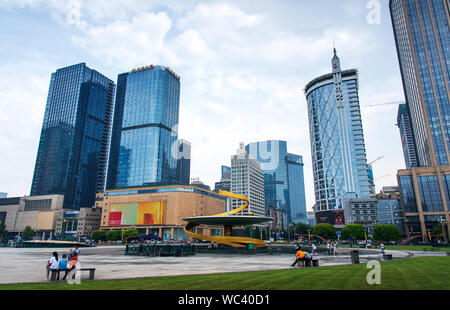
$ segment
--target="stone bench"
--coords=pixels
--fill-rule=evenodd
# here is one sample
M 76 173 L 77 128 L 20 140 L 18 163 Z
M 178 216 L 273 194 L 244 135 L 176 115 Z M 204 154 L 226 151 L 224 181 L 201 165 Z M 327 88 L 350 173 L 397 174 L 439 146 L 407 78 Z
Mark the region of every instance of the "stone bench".
M 392 260 L 392 254 L 384 254 L 383 257 L 385 260 Z
M 311 259 L 313 260 L 305 261 L 299 261 L 297 264 L 298 267 L 319 267 L 319 259 Z
M 95 275 L 95 268 L 81 268 L 80 271 L 89 271 L 89 280 L 93 280 Z M 51 271 L 51 276 L 50 280 L 53 281 L 57 281 L 57 279 L 58 271 Z M 74 278 L 75 277 L 75 273 L 72 277 Z

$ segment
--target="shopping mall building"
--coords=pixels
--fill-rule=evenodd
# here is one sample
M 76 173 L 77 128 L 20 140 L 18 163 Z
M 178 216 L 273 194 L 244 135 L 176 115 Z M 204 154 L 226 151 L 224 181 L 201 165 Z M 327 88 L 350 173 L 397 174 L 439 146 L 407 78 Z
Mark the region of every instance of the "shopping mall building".
M 96 201 L 96 206 L 102 209 L 100 229 L 105 230 L 121 230 L 133 228 L 138 229 L 140 234 L 156 234 L 164 240 L 188 240 L 182 228 L 187 224 L 181 219 L 193 216 L 204 216 L 218 214 L 226 211 L 226 198 L 214 192 L 194 186 L 187 186 L 177 185 L 175 186 L 151 187 L 142 187 L 110 190 L 97 194 Z M 197 228 L 198 233 L 210 235 L 218 235 L 222 234 L 223 227 L 210 226 Z

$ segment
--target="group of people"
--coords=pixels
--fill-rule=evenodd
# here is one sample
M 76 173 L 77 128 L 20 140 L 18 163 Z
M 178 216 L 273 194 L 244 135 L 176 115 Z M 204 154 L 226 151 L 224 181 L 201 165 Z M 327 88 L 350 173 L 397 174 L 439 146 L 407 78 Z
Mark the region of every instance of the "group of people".
M 70 250 L 68 254 L 63 254 L 60 260 L 57 252 L 53 252 L 52 257 L 48 261 L 46 265 L 46 279 L 49 280 L 50 273 L 57 273 L 57 280 L 59 280 L 61 272 L 64 272 L 64 276 L 61 280 L 65 280 L 69 272 L 76 268 L 78 262 L 80 251 L 78 245 L 75 245 L 75 248 Z
M 328 255 L 337 255 L 337 243 L 335 242 L 331 242 L 331 245 L 330 242 L 327 242 L 327 249 Z

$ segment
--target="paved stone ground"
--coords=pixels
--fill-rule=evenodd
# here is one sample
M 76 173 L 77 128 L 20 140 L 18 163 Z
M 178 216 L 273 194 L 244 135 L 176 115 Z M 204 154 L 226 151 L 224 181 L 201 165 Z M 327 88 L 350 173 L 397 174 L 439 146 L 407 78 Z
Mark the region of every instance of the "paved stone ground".
M 179 275 L 217 273 L 288 269 L 294 260 L 294 255 L 283 254 L 279 255 L 230 255 L 200 254 L 184 257 L 158 257 L 124 256 L 124 246 L 100 246 L 93 248 L 81 248 L 80 262 L 83 267 L 96 267 L 95 279 L 120 279 L 142 277 L 149 277 Z M 68 249 L 20 248 L 0 248 L 0 283 L 45 282 L 45 265 L 54 250 L 61 255 L 68 252 Z M 350 259 L 348 255 L 327 256 L 320 255 L 320 266 L 350 264 Z M 360 262 L 364 263 L 371 259 L 381 259 L 380 251 L 374 250 L 373 253 L 360 255 Z M 386 251 L 392 254 L 394 258 L 402 258 L 410 256 L 407 252 L 398 251 Z M 82 272 L 82 280 L 88 278 L 88 272 Z M 424 252 L 423 255 L 431 255 L 431 253 Z

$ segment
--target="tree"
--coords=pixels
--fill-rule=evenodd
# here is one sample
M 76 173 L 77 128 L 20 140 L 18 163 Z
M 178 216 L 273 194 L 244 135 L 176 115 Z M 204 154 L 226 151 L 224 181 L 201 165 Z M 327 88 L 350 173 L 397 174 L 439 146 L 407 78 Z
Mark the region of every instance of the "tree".
M 363 240 L 366 238 L 366 234 L 367 230 L 363 225 L 359 224 L 348 224 L 342 229 L 341 234 L 342 239 L 346 240 L 348 239 L 359 240 Z
M 114 241 L 121 240 L 121 235 L 122 231 L 120 230 L 111 230 L 106 233 L 106 240 L 110 241 Z
M 302 223 L 298 223 L 295 225 L 294 232 L 297 234 L 308 234 L 308 231 L 312 232 L 313 231 L 313 227 L 307 224 Z
M 401 236 L 401 234 L 397 226 L 396 226 L 392 224 L 379 224 L 374 227 L 372 233 L 373 237 L 375 240 L 384 242 L 395 241 L 400 240 Z
M 435 225 L 432 229 L 432 234 L 435 235 L 441 235 L 442 233 L 442 226 L 439 224 Z
M 31 227 L 30 226 L 26 226 L 22 234 L 22 239 L 27 240 L 31 240 L 32 238 L 35 234 L 35 233 Z
M 91 235 L 95 242 L 102 241 L 106 241 L 106 236 L 107 232 L 104 230 L 95 230 L 97 231 L 93 231 Z
M 125 240 L 130 237 L 135 237 L 139 236 L 139 233 L 137 229 L 128 229 L 123 231 L 123 240 Z
M 320 236 L 326 239 L 330 239 L 332 240 L 336 239 L 336 230 L 334 226 L 330 224 L 326 223 L 320 223 L 315 226 L 313 230 L 313 234 Z

